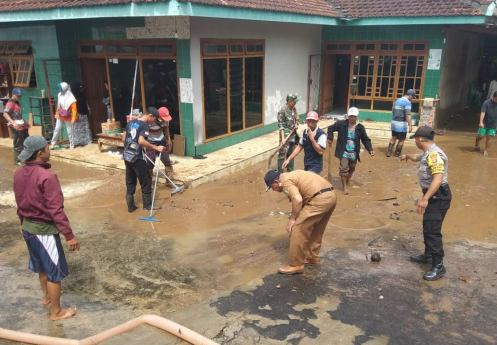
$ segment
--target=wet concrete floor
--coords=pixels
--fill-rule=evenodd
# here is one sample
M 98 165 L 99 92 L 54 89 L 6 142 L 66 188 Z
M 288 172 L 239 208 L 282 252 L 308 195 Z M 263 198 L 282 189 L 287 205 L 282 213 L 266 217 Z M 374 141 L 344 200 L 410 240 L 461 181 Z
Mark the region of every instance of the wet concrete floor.
M 444 225 L 447 276 L 438 282 L 426 283 L 421 278 L 427 267 L 409 263 L 408 257 L 422 248 L 421 219 L 414 211 L 421 192 L 417 183 L 416 164 L 385 157 L 387 142 L 373 142 L 377 157 L 363 156 L 347 196 L 339 195 L 338 205 L 325 234 L 322 252 L 323 266 L 307 270 L 303 275 L 290 277 L 274 274 L 278 267 L 285 264 L 288 238 L 284 231 L 290 205 L 284 196 L 275 192 L 264 193 L 265 162 L 172 197 L 166 186 L 158 187 L 158 204 L 164 207 L 153 216 L 162 222 L 152 223 L 138 220 L 146 211 L 126 212 L 124 198 L 124 174 L 120 171 L 104 171 L 55 162 L 52 169 L 59 176 L 66 196 L 66 211 L 81 245 L 81 252 L 67 253 L 70 275 L 63 283 L 63 305 L 79 307 L 78 317 L 60 322 L 48 322 L 48 310 L 42 306 L 37 277 L 27 269 L 28 255 L 18 229 L 11 189 L 13 170 L 10 150 L 0 150 L 0 209 L 0 327 L 45 335 L 81 339 L 146 313 L 161 315 L 183 324 L 223 344 L 427 344 L 496 344 L 497 335 L 495 328 L 497 236 L 494 207 L 497 188 L 493 180 L 497 166 L 497 149 L 487 158 L 473 151 L 473 135 L 448 132 L 436 140 L 450 157 L 450 181 L 454 199 Z M 149 327 L 142 327 L 105 344 L 174 344 L 177 340 Z M 383 259 L 378 265 L 366 260 L 372 251 L 381 252 Z M 335 187 L 340 188 L 337 162 L 332 162 Z M 405 153 L 419 152 L 414 146 L 405 146 Z M 296 167 L 303 167 L 301 156 Z M 0 340 L 1 345 L 14 343 Z M 389 201 L 375 201 L 397 197 Z

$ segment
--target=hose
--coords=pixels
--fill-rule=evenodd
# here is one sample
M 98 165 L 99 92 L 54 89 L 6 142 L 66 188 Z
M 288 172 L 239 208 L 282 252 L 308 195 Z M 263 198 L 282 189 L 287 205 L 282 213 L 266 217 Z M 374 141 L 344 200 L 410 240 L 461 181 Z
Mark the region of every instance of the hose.
M 0 328 L 0 338 L 32 344 L 51 345 L 92 345 L 99 344 L 118 335 L 128 332 L 144 324 L 147 324 L 163 330 L 194 345 L 219 345 L 219 344 L 193 331 L 170 320 L 154 315 L 143 315 L 125 323 L 108 330 L 82 340 L 65 339 L 19 332 Z

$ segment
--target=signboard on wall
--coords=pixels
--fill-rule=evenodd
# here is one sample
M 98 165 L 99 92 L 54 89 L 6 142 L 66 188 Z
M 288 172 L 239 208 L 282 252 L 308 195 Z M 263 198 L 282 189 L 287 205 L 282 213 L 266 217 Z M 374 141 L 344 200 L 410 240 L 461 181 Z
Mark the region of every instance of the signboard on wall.
M 192 79 L 190 78 L 180 78 L 180 98 L 182 103 L 193 103 L 193 94 Z
M 430 70 L 440 70 L 441 63 L 442 49 L 430 49 L 429 52 L 429 56 L 427 69 Z

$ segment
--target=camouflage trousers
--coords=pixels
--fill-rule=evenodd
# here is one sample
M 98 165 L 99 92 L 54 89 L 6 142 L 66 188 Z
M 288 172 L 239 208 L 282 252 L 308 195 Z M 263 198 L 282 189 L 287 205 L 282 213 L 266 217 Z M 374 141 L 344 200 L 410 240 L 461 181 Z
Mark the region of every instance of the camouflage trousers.
M 284 162 L 294 151 L 296 146 L 295 142 L 287 142 L 282 146 L 279 151 L 278 158 L 278 171 L 280 172 L 284 172 L 282 166 Z M 286 170 L 290 172 L 294 170 L 294 159 L 292 159 L 289 163 Z

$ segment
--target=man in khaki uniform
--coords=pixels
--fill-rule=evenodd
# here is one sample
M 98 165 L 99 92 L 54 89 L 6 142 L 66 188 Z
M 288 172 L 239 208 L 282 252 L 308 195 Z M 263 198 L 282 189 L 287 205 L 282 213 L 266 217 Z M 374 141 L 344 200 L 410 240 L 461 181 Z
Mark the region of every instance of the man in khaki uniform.
M 278 273 L 287 274 L 303 273 L 305 265 L 320 265 L 319 255 L 321 246 L 322 238 L 328 222 L 336 206 L 337 200 L 336 195 L 331 184 L 322 177 L 311 172 L 299 170 L 287 173 L 281 173 L 275 170 L 269 170 L 265 176 L 265 182 L 267 186 L 266 193 L 270 188 L 277 192 L 284 192 L 292 202 L 292 212 L 286 229 L 290 236 L 290 243 L 288 257 L 288 265 L 280 268 Z

